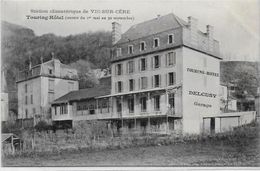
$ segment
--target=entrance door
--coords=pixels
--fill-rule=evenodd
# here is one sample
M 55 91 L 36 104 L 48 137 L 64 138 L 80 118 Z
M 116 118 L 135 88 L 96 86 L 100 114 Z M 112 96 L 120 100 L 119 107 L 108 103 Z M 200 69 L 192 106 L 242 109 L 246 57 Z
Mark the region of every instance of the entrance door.
M 215 133 L 215 118 L 211 118 L 210 121 L 210 131 L 211 133 Z

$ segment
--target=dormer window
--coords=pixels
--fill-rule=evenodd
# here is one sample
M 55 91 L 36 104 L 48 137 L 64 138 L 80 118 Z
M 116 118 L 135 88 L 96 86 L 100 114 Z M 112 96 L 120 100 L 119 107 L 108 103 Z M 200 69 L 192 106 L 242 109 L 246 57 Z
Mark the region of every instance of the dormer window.
M 133 54 L 133 45 L 129 45 L 128 48 L 128 54 Z
M 154 47 L 158 47 L 159 45 L 159 38 L 155 38 L 154 41 L 154 45 L 153 43 Z
M 168 36 L 168 44 L 170 44 L 174 43 L 174 36 L 175 35 L 171 34 L 169 35 Z
M 145 49 L 145 42 L 144 41 L 140 43 L 140 51 L 144 51 Z
M 117 48 L 116 51 L 116 56 L 119 57 L 121 56 L 121 48 Z

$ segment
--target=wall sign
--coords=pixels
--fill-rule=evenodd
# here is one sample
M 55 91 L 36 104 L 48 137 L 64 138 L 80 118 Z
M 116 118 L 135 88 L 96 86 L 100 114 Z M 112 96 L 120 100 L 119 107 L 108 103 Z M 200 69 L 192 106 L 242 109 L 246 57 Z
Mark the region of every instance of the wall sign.
M 219 77 L 219 73 L 218 73 L 207 71 L 197 69 L 187 68 L 187 72 L 197 73 L 198 74 L 205 74 L 211 76 Z
M 189 91 L 189 95 L 200 96 L 208 97 L 212 98 L 216 98 L 217 94 L 204 92 L 194 91 Z

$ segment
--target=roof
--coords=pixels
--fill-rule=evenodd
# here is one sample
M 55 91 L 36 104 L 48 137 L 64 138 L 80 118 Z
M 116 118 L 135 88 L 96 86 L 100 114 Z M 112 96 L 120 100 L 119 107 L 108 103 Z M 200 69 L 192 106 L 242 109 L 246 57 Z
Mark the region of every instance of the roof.
M 52 104 L 56 104 L 65 103 L 69 101 L 75 101 L 79 100 L 88 99 L 94 98 L 100 96 L 105 96 L 111 94 L 111 77 L 106 77 L 108 78 L 103 78 L 101 83 L 99 85 L 92 88 L 82 89 L 76 91 L 72 91 L 59 98 L 55 100 Z
M 3 133 L 2 132 L 1 137 L 2 142 L 3 142 L 7 140 L 11 137 L 13 136 L 15 139 L 19 139 L 19 137 L 12 133 Z
M 164 16 L 160 16 L 154 19 L 150 20 L 131 26 L 124 34 L 123 33 L 121 39 L 116 43 L 118 44 L 122 43 L 127 42 L 130 40 L 128 39 L 132 40 L 158 33 L 172 29 L 178 28 L 188 24 L 187 22 L 176 16 L 172 13 L 169 14 Z

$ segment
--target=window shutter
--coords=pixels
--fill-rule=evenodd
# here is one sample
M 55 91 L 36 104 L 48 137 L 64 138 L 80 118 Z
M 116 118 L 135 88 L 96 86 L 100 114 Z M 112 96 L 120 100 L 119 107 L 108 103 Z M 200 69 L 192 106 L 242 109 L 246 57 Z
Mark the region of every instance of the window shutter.
M 115 91 L 117 94 L 118 90 L 117 92 L 118 87 L 117 86 L 117 82 L 115 82 Z
M 159 75 L 159 87 L 161 87 L 161 75 Z
M 154 57 L 151 57 L 151 69 L 154 69 L 153 65 L 154 61 Z
M 127 62 L 126 67 L 126 73 L 129 74 L 129 62 Z
M 174 52 L 173 55 L 173 62 L 175 66 L 176 63 L 176 52 Z
M 115 65 L 115 75 L 117 75 L 117 65 Z
M 149 69 L 146 67 L 148 67 L 147 60 L 149 58 L 145 58 L 145 70 Z
M 165 74 L 165 81 L 166 79 L 165 83 L 166 81 L 166 86 L 168 86 L 168 74 L 169 73 Z
M 139 59 L 138 62 L 138 71 L 141 71 L 141 59 Z
M 135 80 L 133 78 L 133 92 L 135 89 Z
M 173 72 L 173 80 L 174 78 L 173 83 L 176 84 L 176 72 Z
M 145 88 L 148 88 L 148 77 L 145 77 Z
M 133 59 L 132 65 L 133 64 L 132 68 L 133 70 L 133 74 L 135 71 L 135 61 Z
M 167 64 L 168 60 L 168 56 L 166 52 L 165 57 L 165 66 L 168 66 L 168 62 Z
M 141 78 L 138 79 L 138 83 L 139 91 L 141 88 L 141 79 L 140 81 Z
M 153 89 L 154 85 L 154 76 L 152 76 L 152 84 L 151 86 Z
M 161 67 L 161 56 L 159 54 L 158 58 L 159 62 L 159 67 Z
M 124 90 L 124 85 L 122 80 L 121 82 L 121 92 L 125 91 Z

